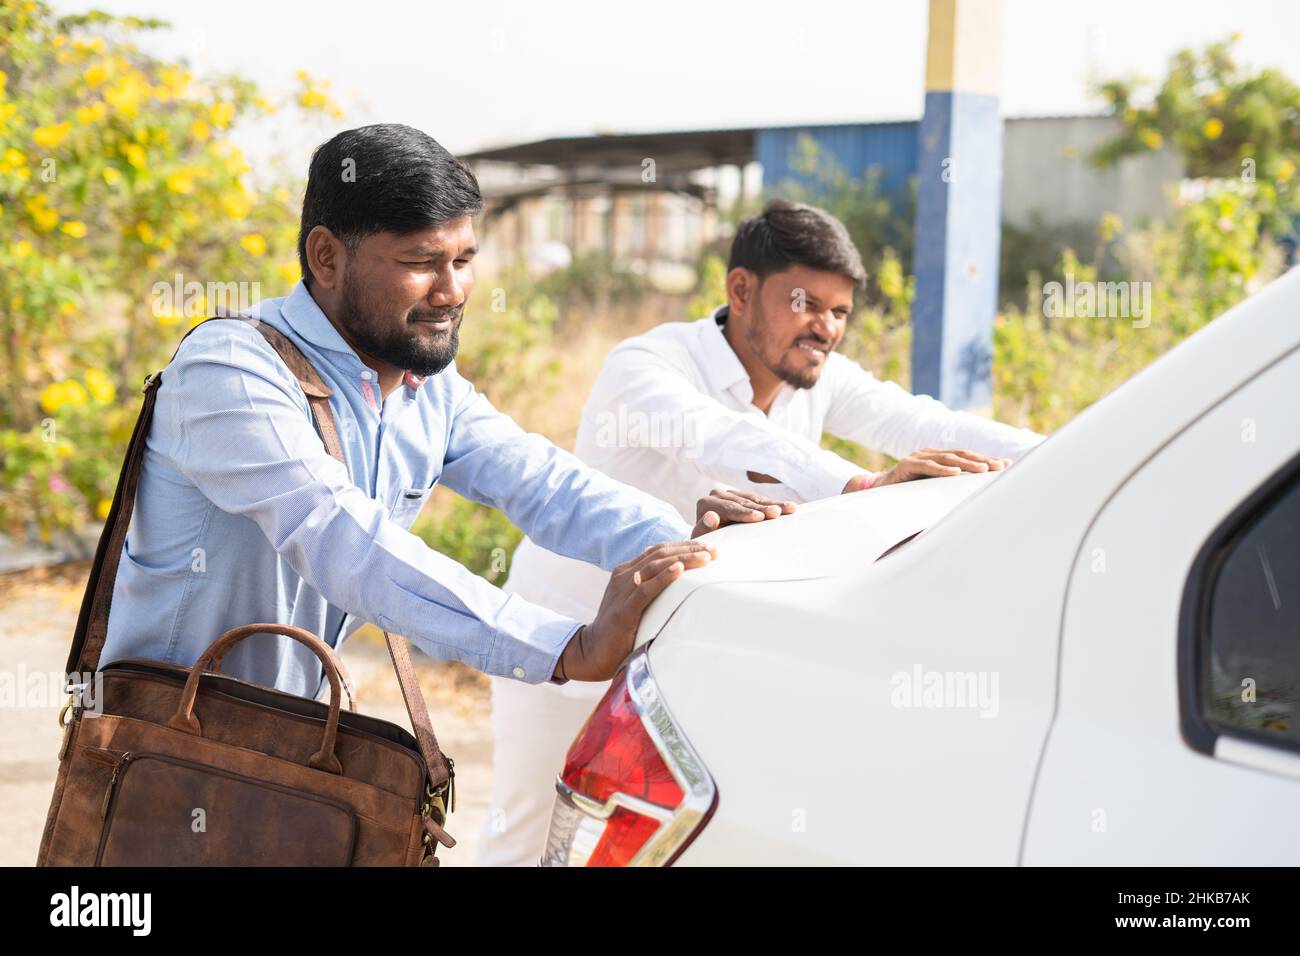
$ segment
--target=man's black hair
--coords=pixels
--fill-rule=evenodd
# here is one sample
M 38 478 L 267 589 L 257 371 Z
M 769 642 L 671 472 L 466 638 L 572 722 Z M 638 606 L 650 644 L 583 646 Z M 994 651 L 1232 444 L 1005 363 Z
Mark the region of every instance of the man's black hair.
M 312 277 L 306 255 L 306 237 L 317 224 L 327 227 L 353 253 L 362 237 L 382 232 L 405 233 L 441 226 L 456 219 L 478 214 L 484 206 L 474 173 L 427 134 L 402 124 L 378 124 L 340 132 L 313 152 L 302 209 L 298 246 L 301 274 L 310 287 Z
M 755 273 L 761 280 L 794 264 L 850 277 L 858 288 L 865 287 L 867 276 L 860 255 L 843 223 L 823 209 L 783 199 L 772 199 L 761 213 L 743 221 L 738 228 L 732 243 L 728 269 L 745 268 Z

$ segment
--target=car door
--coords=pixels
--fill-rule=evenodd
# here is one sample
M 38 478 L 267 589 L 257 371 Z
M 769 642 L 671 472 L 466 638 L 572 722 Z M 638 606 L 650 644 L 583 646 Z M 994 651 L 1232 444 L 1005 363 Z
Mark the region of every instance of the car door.
M 1058 706 L 1035 781 L 1020 858 L 1025 864 L 1300 864 L 1300 750 L 1296 716 L 1300 663 L 1300 351 L 1293 350 L 1240 386 L 1156 450 L 1106 502 L 1089 529 L 1073 564 L 1062 619 Z

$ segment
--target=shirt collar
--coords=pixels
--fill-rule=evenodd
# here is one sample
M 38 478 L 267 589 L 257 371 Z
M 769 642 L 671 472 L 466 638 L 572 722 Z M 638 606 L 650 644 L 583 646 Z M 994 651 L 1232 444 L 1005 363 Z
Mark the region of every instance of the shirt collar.
M 299 336 L 319 348 L 346 356 L 353 371 L 359 372 L 367 368 L 341 335 L 313 298 L 304 282 L 299 281 L 281 307 L 281 312 L 287 322 Z M 412 390 L 418 390 L 428 378 L 409 371 L 404 372 L 403 383 Z
M 752 405 L 754 396 L 752 383 L 746 370 L 723 333 L 723 327 L 729 315 L 729 306 L 725 304 L 715 309 L 709 318 L 700 321 L 704 372 L 711 388 L 716 392 L 729 391 L 748 405 Z M 771 416 L 784 408 L 794 396 L 796 388 L 782 381 L 767 415 Z
M 306 285 L 300 280 L 281 306 L 282 315 L 297 334 L 317 347 L 351 356 L 354 361 L 361 362 L 355 352 L 346 342 L 313 298 Z
M 729 305 L 721 305 L 706 319 L 700 321 L 702 360 L 703 372 L 711 388 L 716 392 L 728 390 L 740 383 L 744 383 L 752 397 L 752 386 L 747 372 L 724 335 L 723 328 L 729 312 Z

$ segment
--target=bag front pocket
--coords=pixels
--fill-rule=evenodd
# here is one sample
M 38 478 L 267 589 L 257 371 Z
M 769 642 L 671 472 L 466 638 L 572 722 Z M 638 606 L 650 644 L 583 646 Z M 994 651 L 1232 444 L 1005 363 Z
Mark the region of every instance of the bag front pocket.
M 357 829 L 356 815 L 346 804 L 318 795 L 164 754 L 130 752 L 116 755 L 117 763 L 103 801 L 104 824 L 95 865 L 103 866 L 345 866 L 351 864 Z

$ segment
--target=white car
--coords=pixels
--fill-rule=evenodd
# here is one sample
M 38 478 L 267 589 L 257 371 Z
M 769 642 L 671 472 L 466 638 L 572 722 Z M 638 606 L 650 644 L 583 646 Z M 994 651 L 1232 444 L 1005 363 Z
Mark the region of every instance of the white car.
M 715 533 L 721 560 L 683 576 L 647 610 L 632 659 L 575 740 L 562 773 L 544 863 L 552 865 L 1081 864 L 1300 864 L 1300 343 L 1300 270 L 1293 270 L 1171 351 L 1002 473 L 909 482 L 804 505 L 791 517 Z

